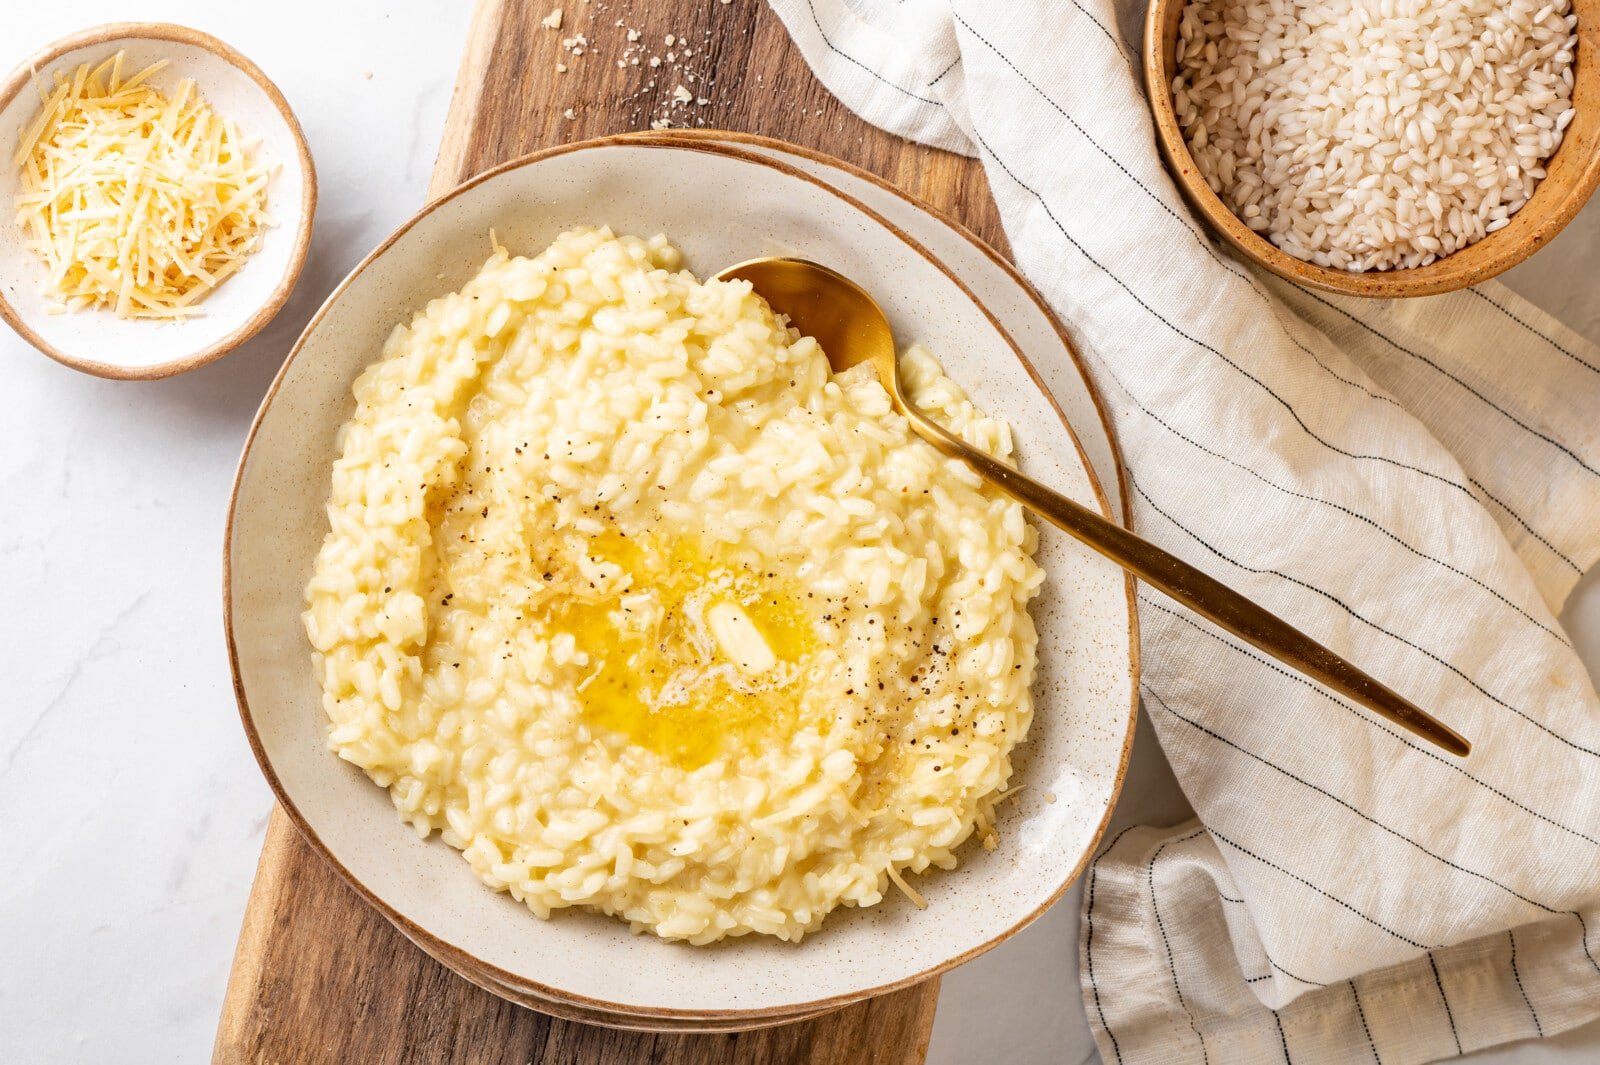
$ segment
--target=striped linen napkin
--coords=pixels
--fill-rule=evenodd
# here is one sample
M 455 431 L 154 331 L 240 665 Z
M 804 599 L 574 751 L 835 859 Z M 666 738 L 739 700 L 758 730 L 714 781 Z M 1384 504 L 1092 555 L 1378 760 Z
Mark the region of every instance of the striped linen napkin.
M 1361 301 L 1313 294 L 1244 267 L 1197 225 L 1160 164 L 1135 62 L 1118 29 L 1141 16 L 1129 0 L 911 0 L 769 0 L 823 83 L 866 119 L 909 138 L 982 158 L 1019 265 L 1066 322 L 1108 404 L 1131 481 L 1132 523 L 1143 535 L 1237 587 L 1438 714 L 1477 744 L 1460 762 L 1297 676 L 1151 591 L 1140 591 L 1145 707 L 1199 821 L 1173 828 L 1135 828 L 1114 839 L 1088 872 L 1080 949 L 1083 1003 L 1107 1062 L 1423 1062 L 1514 1039 L 1550 1035 L 1600 1016 L 1600 700 L 1555 616 L 1578 578 L 1600 555 L 1600 351 L 1498 284 L 1413 302 Z

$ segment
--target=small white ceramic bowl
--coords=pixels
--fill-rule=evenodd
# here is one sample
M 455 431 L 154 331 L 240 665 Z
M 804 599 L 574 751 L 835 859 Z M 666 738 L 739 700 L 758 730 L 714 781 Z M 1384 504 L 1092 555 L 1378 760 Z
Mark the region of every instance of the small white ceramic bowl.
M 0 87 L 0 317 L 41 352 L 75 369 L 106 378 L 151 379 L 181 373 L 221 357 L 261 330 L 285 303 L 304 264 L 311 237 L 317 190 L 314 168 L 301 128 L 281 92 L 254 63 L 220 40 L 184 26 L 155 23 L 113 23 L 90 29 L 55 42 L 22 64 Z M 181 323 L 118 319 L 109 309 L 49 314 L 49 300 L 41 290 L 44 264 L 25 244 L 12 207 L 21 175 L 12 160 L 22 130 L 37 113 L 40 99 L 33 86 L 51 84 L 56 70 L 69 74 L 84 62 L 97 63 L 121 50 L 126 53 L 125 68 L 133 73 L 163 58 L 170 63 L 151 82 L 166 91 L 188 77 L 218 114 L 232 120 L 275 172 L 268 187 L 267 210 L 277 222 L 244 266 L 205 299 L 199 316 Z
M 304 836 L 350 884 L 423 949 L 479 985 L 535 1009 L 621 1026 L 676 1030 L 723 1030 L 781 1023 L 908 985 L 961 963 L 1013 935 L 1057 900 L 1086 863 L 1103 829 L 1126 765 L 1137 687 L 1137 638 L 1128 575 L 1048 525 L 1039 528 L 1039 558 L 1048 580 L 1032 612 L 1040 634 L 1035 723 L 1016 755 L 1018 794 L 998 807 L 999 848 L 965 847 L 960 869 L 916 878 L 931 907 L 920 913 L 898 896 L 866 910 L 843 908 L 798 946 L 753 935 L 699 949 L 632 934 L 622 922 L 578 911 L 541 922 L 514 900 L 484 888 L 457 852 L 437 840 L 423 841 L 400 821 L 387 794 L 326 748 L 327 727 L 300 618 L 305 580 L 327 525 L 324 512 L 338 429 L 352 411 L 351 382 L 379 353 L 385 336 L 431 297 L 460 287 L 489 256 L 489 231 L 514 252 L 537 253 L 566 228 L 603 222 L 622 232 L 669 235 L 698 274 L 762 254 L 796 254 L 834 265 L 879 298 L 900 338 L 925 340 L 978 404 L 1013 423 L 1023 468 L 1091 506 L 1111 512 L 1088 460 L 1040 374 L 1076 394 L 1074 408 L 1097 420 L 1097 406 L 1066 342 L 1014 274 L 917 205 L 846 175 L 880 210 L 791 162 L 739 146 L 664 138 L 616 138 L 559 147 L 482 174 L 428 206 L 362 262 L 314 317 L 268 393 L 241 458 L 224 551 L 224 616 L 242 720 L 267 780 Z M 912 227 L 948 249 L 940 257 L 907 232 Z

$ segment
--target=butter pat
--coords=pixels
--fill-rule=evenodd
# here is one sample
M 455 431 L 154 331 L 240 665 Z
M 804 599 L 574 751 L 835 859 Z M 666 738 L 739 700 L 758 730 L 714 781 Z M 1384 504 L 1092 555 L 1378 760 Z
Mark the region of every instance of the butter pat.
M 750 617 L 738 604 L 727 601 L 719 601 L 708 607 L 705 614 L 706 624 L 724 656 L 734 663 L 746 675 L 754 676 L 767 672 L 776 666 L 777 658 Z

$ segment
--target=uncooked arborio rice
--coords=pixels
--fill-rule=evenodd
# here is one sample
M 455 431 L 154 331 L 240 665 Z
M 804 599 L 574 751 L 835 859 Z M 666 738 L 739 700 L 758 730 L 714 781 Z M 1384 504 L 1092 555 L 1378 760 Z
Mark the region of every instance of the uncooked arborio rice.
M 308 586 L 305 616 L 335 751 L 386 787 L 404 820 L 462 850 L 478 877 L 544 916 L 568 906 L 601 910 L 666 938 L 702 943 L 754 931 L 796 941 L 839 905 L 872 906 L 906 873 L 954 866 L 957 847 L 974 834 L 993 847 L 992 807 L 1011 777 L 1010 751 L 1029 729 L 1036 634 L 1026 607 L 1043 580 L 1020 507 L 914 436 L 867 365 L 834 376 L 818 344 L 791 331 L 744 282 L 696 281 L 668 243 L 581 229 L 531 259 L 498 253 L 460 291 L 436 299 L 394 334 L 354 387 L 356 405 L 332 468 L 328 531 Z M 990 454 L 1009 454 L 1009 429 L 975 409 L 924 351 L 902 357 L 908 388 L 922 407 Z
M 1181 17 L 1173 97 L 1180 125 L 1200 172 L 1237 217 L 1291 255 L 1325 266 L 1357 271 L 1422 266 L 1502 228 L 1532 194 L 1574 113 L 1571 107 L 1576 22 L 1567 0 L 1190 0 Z

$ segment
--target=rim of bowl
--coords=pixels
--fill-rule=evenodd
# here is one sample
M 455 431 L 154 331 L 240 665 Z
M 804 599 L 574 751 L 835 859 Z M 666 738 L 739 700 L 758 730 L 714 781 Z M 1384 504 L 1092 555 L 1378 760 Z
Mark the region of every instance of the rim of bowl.
M 1523 229 L 1514 224 L 1533 204 L 1546 179 L 1542 179 L 1533 196 L 1513 217 L 1512 224 L 1426 266 L 1356 272 L 1321 266 L 1290 255 L 1242 223 L 1202 177 L 1178 125 L 1167 68 L 1168 52 L 1174 51 L 1180 17 L 1187 0 L 1150 0 L 1145 19 L 1142 45 L 1143 75 L 1159 149 L 1181 193 L 1202 219 L 1247 258 L 1285 279 L 1325 292 L 1371 298 L 1404 298 L 1445 293 L 1481 283 L 1525 261 L 1553 238 L 1577 215 L 1600 183 L 1600 133 L 1595 136 L 1568 187 L 1530 216 L 1531 225 Z M 1600 108 L 1600 35 L 1592 23 L 1600 17 L 1600 1 L 1572 0 L 1572 8 L 1579 20 L 1574 32 L 1578 42 L 1574 58 L 1574 107 Z M 1570 125 L 1561 145 L 1545 162 L 1558 158 L 1573 144 Z M 1457 258 L 1476 249 L 1476 253 L 1466 262 Z
M 500 982 L 474 969 L 462 968 L 435 955 L 428 946 L 409 940 L 415 947 L 465 981 L 511 1003 L 558 1019 L 624 1031 L 661 1033 L 671 1035 L 708 1035 L 737 1033 L 809 1022 L 868 1001 L 870 996 L 817 1009 L 803 1008 L 799 1011 L 756 1017 L 735 1017 L 713 1018 L 690 1016 L 667 1018 L 627 1014 L 545 998 Z
M 294 247 L 285 273 L 263 304 L 235 330 L 197 353 L 165 362 L 129 368 L 75 356 L 45 341 L 18 313 L 0 287 L 0 317 L 37 350 L 65 366 L 102 378 L 122 380 L 152 380 L 177 375 L 221 358 L 258 333 L 278 314 L 292 293 L 308 255 L 318 194 L 314 163 L 299 121 L 279 88 L 253 61 L 225 42 L 205 32 L 179 24 L 158 22 L 113 22 L 86 29 L 51 42 L 18 65 L 0 87 L 0 110 L 10 105 L 17 95 L 70 51 L 120 40 L 136 39 L 166 41 L 197 47 L 212 53 L 245 74 L 263 91 L 285 122 L 293 138 L 304 187 L 303 205 L 297 224 Z
M 558 145 L 515 158 L 468 178 L 447 193 L 429 201 L 366 255 L 329 295 L 308 322 L 274 378 L 252 422 L 235 473 L 228 506 L 223 555 L 223 623 L 234 692 L 242 724 L 255 759 L 277 801 L 308 845 L 355 891 L 423 951 L 459 974 L 466 970 L 511 990 L 538 989 L 538 997 L 624 1016 L 711 1020 L 798 1016 L 890 993 L 939 975 L 994 948 L 1031 924 L 1054 904 L 1081 875 L 1103 837 L 1126 776 L 1136 727 L 1141 653 L 1133 578 L 1125 574 L 1124 587 L 1128 609 L 1130 701 L 1119 759 L 1104 812 L 1076 865 L 1035 909 L 982 944 L 895 981 L 823 999 L 755 1009 L 697 1010 L 630 1006 L 592 998 L 542 984 L 494 966 L 415 923 L 388 904 L 338 860 L 295 805 L 272 768 L 253 720 L 240 672 L 233 622 L 232 547 L 240 490 L 260 426 L 290 369 L 325 316 L 358 277 L 421 221 L 466 192 L 504 173 L 576 151 L 617 146 L 688 150 L 726 156 L 774 170 L 822 188 L 887 229 L 952 280 L 994 326 L 1052 408 L 1078 452 L 1102 514 L 1110 516 L 1110 507 L 1099 479 L 1063 411 L 1034 368 L 990 310 L 959 277 L 908 234 L 847 193 L 789 164 L 710 139 L 621 134 Z M 944 220 L 919 200 L 899 193 L 912 204 Z M 960 234 L 984 249 L 987 245 L 962 227 Z M 1112 439 L 1120 483 L 1126 473 Z M 1091 378 L 1085 376 L 1085 384 L 1104 413 Z M 1063 334 L 1058 333 L 1076 362 L 1077 354 Z M 819 153 L 815 159 L 834 161 Z

